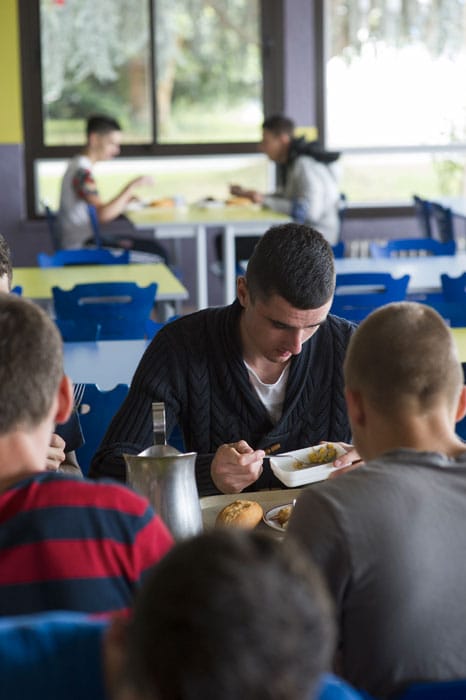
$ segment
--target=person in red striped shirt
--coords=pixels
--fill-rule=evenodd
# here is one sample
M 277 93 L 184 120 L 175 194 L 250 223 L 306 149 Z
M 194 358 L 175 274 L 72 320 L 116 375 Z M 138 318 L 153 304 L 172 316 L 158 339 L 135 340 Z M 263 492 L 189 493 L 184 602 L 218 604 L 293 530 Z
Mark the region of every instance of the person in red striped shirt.
M 94 482 L 63 473 L 51 472 L 45 469 L 47 451 L 55 424 L 68 420 L 73 401 L 71 382 L 64 374 L 62 342 L 54 323 L 37 305 L 13 295 L 0 294 L 0 461 L 0 615 L 16 615 L 49 610 L 65 610 L 104 614 L 131 608 L 134 593 L 150 570 L 173 545 L 172 536 L 146 500 L 125 486 L 110 481 Z

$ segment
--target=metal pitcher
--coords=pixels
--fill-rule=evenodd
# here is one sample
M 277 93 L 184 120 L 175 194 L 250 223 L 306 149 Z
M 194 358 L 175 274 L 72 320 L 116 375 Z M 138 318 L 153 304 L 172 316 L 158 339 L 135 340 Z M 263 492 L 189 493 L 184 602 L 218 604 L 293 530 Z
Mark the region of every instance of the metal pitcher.
M 148 448 L 138 455 L 124 454 L 127 467 L 127 481 L 135 490 L 147 497 L 156 512 L 163 520 L 176 540 L 185 539 L 202 531 L 202 517 L 195 477 L 195 466 L 196 452 L 182 453 L 175 448 L 168 445 L 158 444 Z

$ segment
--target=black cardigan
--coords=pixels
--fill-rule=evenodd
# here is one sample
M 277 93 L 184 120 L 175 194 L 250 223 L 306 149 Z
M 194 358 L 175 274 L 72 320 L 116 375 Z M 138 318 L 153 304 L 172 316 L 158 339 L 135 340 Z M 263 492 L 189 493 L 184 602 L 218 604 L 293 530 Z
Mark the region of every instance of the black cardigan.
M 344 398 L 342 365 L 347 345 L 355 326 L 342 319 L 330 316 L 291 362 L 282 416 L 279 422 L 274 426 L 250 382 L 241 354 L 238 324 L 242 306 L 236 301 L 231 306 L 202 310 L 167 325 L 157 334 L 145 353 L 136 371 L 127 399 L 113 420 L 93 461 L 90 475 L 94 477 L 107 476 L 124 480 L 126 472 L 121 452 L 138 453 L 153 443 L 151 402 L 165 401 L 168 436 L 177 422 L 181 426 L 187 451 L 197 451 L 196 475 L 200 496 L 218 492 L 210 477 L 210 463 L 219 445 L 244 439 L 255 449 L 280 443 L 282 451 L 301 448 L 326 440 L 350 442 L 350 430 Z M 256 490 L 280 485 L 265 459 L 263 475 L 247 490 Z

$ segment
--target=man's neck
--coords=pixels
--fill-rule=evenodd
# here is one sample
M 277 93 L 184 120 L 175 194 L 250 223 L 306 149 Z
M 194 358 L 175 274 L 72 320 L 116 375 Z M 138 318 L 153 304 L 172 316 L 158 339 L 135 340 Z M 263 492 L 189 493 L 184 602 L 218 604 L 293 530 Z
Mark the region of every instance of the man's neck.
M 46 431 L 42 426 L 32 431 L 28 432 L 17 430 L 0 437 L 0 491 L 4 490 L 13 484 L 27 477 L 45 471 L 47 449 L 50 439 L 50 431 Z

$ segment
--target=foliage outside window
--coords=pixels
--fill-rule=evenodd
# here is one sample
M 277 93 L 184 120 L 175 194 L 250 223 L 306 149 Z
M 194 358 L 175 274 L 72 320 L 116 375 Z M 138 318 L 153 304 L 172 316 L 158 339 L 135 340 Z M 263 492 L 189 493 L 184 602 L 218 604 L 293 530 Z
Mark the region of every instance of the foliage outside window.
M 344 187 L 350 199 L 369 201 L 409 200 L 414 191 L 425 195 L 431 192 L 454 194 L 464 193 L 464 180 L 466 137 L 466 91 L 462 89 L 466 66 L 466 6 L 463 0 L 332 0 L 327 5 L 327 56 L 325 72 L 326 116 L 326 138 L 328 147 L 345 149 Z M 398 178 L 392 177 L 397 157 L 399 162 Z M 396 158 L 387 154 L 390 150 L 399 152 Z M 364 153 L 370 169 L 364 170 Z M 364 180 L 368 185 L 365 196 Z
M 149 0 L 40 0 L 42 97 L 44 142 L 47 146 L 83 143 L 84 120 L 90 113 L 105 112 L 120 119 L 124 132 L 124 142 L 130 144 L 169 144 L 254 142 L 259 140 L 261 122 L 263 118 L 260 11 L 260 0 L 153 0 L 153 18 Z

